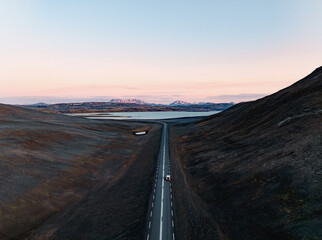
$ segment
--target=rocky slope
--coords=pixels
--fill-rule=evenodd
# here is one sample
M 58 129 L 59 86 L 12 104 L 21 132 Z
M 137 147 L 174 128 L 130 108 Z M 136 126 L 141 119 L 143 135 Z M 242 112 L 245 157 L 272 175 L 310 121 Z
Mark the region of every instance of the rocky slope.
M 269 96 L 256 101 L 238 104 L 223 112 L 197 122 L 171 125 L 170 130 L 171 157 L 175 160 L 172 165 L 174 182 L 177 230 L 178 239 L 317 239 L 322 239 L 322 84 L 322 66 L 308 76 L 289 87 Z

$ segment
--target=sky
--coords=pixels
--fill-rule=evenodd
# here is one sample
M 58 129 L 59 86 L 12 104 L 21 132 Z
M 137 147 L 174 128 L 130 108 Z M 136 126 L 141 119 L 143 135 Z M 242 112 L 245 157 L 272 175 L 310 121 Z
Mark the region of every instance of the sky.
M 236 102 L 252 100 L 275 92 L 293 83 L 307 75 L 322 64 L 322 0 L 273 0 L 269 1 L 253 0 L 204 0 L 200 1 L 184 0 L 117 0 L 86 0 L 0 0 L 0 102 L 18 104 L 41 102 L 53 103 L 60 102 L 99 100 L 107 100 L 111 98 L 136 98 L 155 103 L 169 103 L 178 99 L 193 102 Z

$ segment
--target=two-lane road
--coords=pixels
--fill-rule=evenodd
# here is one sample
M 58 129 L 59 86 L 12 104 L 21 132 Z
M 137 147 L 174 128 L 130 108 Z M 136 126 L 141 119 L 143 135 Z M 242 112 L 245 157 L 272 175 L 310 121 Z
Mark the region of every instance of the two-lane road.
M 163 123 L 163 132 L 157 169 L 153 188 L 153 192 L 149 215 L 148 222 L 148 229 L 146 237 L 147 240 L 170 240 L 175 239 L 174 230 L 173 203 L 173 197 L 172 186 L 171 182 L 165 180 L 166 175 L 170 174 L 169 150 L 168 149 L 168 139 L 167 124 Z

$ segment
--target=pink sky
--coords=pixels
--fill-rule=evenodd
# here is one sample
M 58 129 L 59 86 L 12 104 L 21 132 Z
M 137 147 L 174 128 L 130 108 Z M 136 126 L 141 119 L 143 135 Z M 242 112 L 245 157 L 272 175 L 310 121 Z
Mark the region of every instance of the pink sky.
M 220 63 L 215 60 L 206 62 L 201 55 L 198 59 L 189 59 L 177 65 L 173 62 L 163 61 L 159 59 L 147 59 L 150 61 L 127 61 L 126 57 L 116 60 L 105 58 L 92 59 L 54 54 L 38 55 L 31 53 L 25 54 L 15 53 L 14 57 L 7 59 L 1 63 L 3 68 L 0 72 L 1 85 L 0 94 L 2 98 L 41 96 L 64 98 L 89 98 L 99 96 L 108 96 L 122 98 L 136 98 L 156 102 L 168 102 L 178 98 L 188 101 L 205 101 L 216 96 L 248 94 L 270 94 L 295 82 L 311 72 L 318 66 L 319 58 L 306 54 L 296 58 L 292 52 L 282 54 L 281 51 L 278 56 L 264 54 L 257 59 L 249 57 L 244 61 L 230 60 Z M 237 101 L 228 97 L 224 101 Z
M 138 98 L 151 102 L 166 103 L 179 99 L 192 102 L 199 101 L 218 101 L 235 102 L 249 100 L 272 93 L 291 84 L 307 75 L 322 64 L 321 27 L 315 23 L 322 20 L 318 10 L 321 4 L 316 2 L 304 6 L 300 1 L 292 1 L 283 4 L 274 2 L 260 3 L 233 8 L 224 4 L 215 6 L 210 2 L 204 5 L 174 5 L 169 2 L 157 6 L 143 5 L 138 7 L 138 12 L 133 12 L 130 1 L 127 5 L 109 4 L 103 1 L 98 5 L 71 1 L 69 5 L 62 5 L 48 1 L 39 2 L 35 1 L 28 5 L 21 2 L 8 2 L 0 4 L 0 27 L 1 33 L 0 48 L 0 102 L 17 103 L 31 97 L 39 102 L 50 98 L 59 101 L 74 99 L 117 98 Z M 232 18 L 227 18 L 230 11 L 236 11 Z M 151 9 L 157 12 L 149 14 Z

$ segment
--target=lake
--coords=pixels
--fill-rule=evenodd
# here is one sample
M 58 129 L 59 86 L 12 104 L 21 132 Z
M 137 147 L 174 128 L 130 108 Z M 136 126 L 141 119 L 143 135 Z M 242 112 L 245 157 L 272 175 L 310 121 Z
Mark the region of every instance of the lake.
M 124 112 L 94 113 L 81 113 L 67 114 L 65 115 L 74 116 L 80 116 L 85 117 L 89 119 L 116 119 L 120 120 L 125 119 L 169 119 L 173 118 L 194 117 L 207 116 L 215 114 L 220 112 L 220 111 L 198 112 L 185 112 L 167 111 L 163 111 L 161 112 Z

